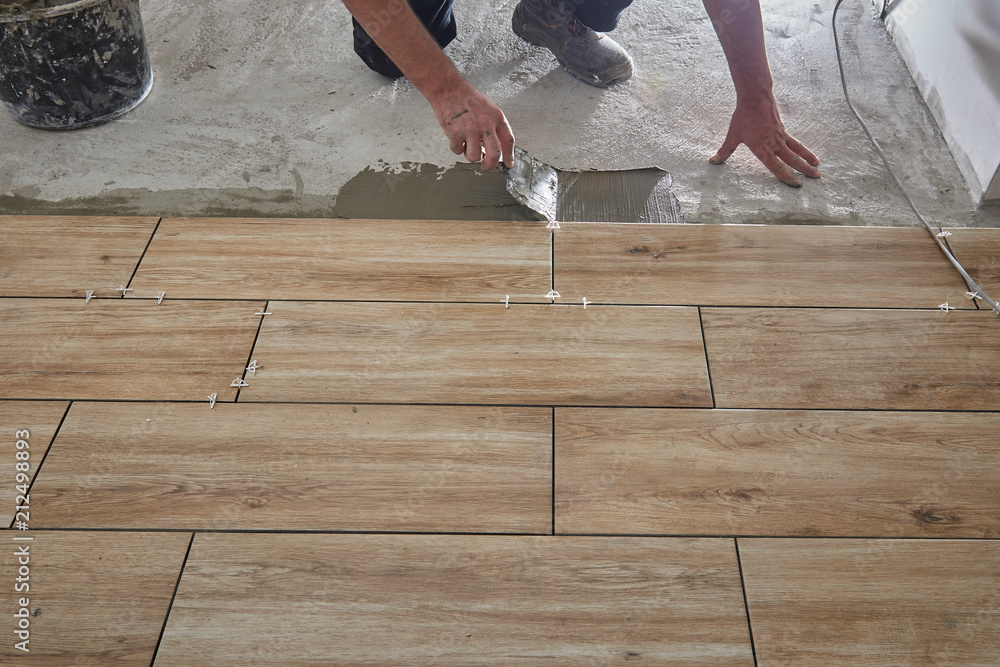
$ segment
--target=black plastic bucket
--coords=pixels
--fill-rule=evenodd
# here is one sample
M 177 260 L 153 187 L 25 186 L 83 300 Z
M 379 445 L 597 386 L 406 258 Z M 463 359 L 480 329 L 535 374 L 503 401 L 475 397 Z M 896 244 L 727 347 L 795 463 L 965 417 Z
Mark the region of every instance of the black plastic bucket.
M 16 120 L 26 125 L 47 129 L 73 129 L 108 121 L 129 111 L 145 98 L 152 86 L 152 76 L 139 8 L 139 0 L 80 0 L 44 9 L 13 11 L 9 8 L 10 0 L 0 0 L 0 97 Z

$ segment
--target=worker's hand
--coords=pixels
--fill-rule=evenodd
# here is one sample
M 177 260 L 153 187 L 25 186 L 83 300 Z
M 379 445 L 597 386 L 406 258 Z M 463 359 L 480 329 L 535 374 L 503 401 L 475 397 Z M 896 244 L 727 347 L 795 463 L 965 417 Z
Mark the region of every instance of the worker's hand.
M 717 153 L 709 159 L 712 164 L 723 164 L 740 144 L 745 144 L 768 169 L 783 182 L 792 187 L 802 187 L 801 179 L 794 173 L 793 169 L 811 178 L 820 178 L 819 159 L 796 139 L 787 134 L 781 120 L 773 94 L 768 93 L 755 100 L 747 101 L 738 101 L 726 139 Z
M 503 112 L 478 90 L 462 78 L 457 83 L 429 99 L 437 119 L 449 140 L 451 150 L 457 154 L 463 154 L 470 162 L 481 162 L 481 170 L 493 170 L 502 159 L 508 168 L 513 165 L 514 136 Z

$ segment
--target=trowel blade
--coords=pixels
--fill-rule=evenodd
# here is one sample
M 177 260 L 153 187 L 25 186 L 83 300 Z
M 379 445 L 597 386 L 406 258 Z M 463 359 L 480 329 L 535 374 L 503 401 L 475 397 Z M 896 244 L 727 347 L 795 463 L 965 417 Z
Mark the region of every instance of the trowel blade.
M 542 220 L 551 222 L 556 220 L 558 191 L 558 173 L 555 169 L 532 158 L 522 149 L 515 147 L 512 168 L 508 169 L 500 163 L 506 176 L 506 186 L 509 193 L 520 203 L 526 207 Z

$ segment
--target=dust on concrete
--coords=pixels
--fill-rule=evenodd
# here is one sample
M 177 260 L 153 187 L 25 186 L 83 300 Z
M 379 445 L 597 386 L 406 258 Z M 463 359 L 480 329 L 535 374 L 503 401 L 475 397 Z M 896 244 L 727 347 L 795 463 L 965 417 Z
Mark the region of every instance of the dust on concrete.
M 51 201 L 38 198 L 39 188 L 20 189 L 17 193 L 0 197 L 0 212 L 7 214 L 38 215 L 152 216 L 168 216 L 249 217 L 270 218 L 288 217 L 290 209 L 294 209 L 296 217 L 315 218 L 334 218 L 334 197 L 319 195 L 305 195 L 292 190 L 266 190 L 258 188 L 234 189 L 189 189 L 156 191 L 140 188 L 108 190 L 98 195 Z
M 289 3 L 278 0 L 173 0 L 143 4 L 144 23 L 158 83 L 145 104 L 113 124 L 68 134 L 29 130 L 0 115 L 0 212 L 51 209 L 212 215 L 222 210 L 260 217 L 330 216 L 338 190 L 374 162 L 449 165 L 454 159 L 425 99 L 406 79 L 390 83 L 367 70 L 352 51 L 350 16 L 342 3 Z M 510 15 L 516 1 L 466 3 L 459 7 L 462 36 L 447 48 L 466 78 L 494 99 L 511 121 L 518 143 L 538 158 L 561 169 L 628 169 L 657 163 L 669 171 L 687 223 L 811 223 L 888 226 L 917 224 L 844 102 L 829 28 L 833 0 L 804 3 L 763 0 L 771 62 L 786 128 L 822 158 L 823 178 L 795 191 L 781 184 L 743 147 L 721 168 L 707 163 L 724 138 L 735 99 L 723 52 L 699 2 L 633 3 L 614 37 L 633 54 L 638 67 L 633 81 L 613 90 L 592 89 L 565 73 L 548 51 L 530 46 L 510 32 Z M 958 169 L 870 1 L 843 6 L 842 40 L 852 94 L 926 217 L 945 226 L 1000 226 L 998 207 L 975 208 Z M 303 183 L 293 185 L 293 166 Z

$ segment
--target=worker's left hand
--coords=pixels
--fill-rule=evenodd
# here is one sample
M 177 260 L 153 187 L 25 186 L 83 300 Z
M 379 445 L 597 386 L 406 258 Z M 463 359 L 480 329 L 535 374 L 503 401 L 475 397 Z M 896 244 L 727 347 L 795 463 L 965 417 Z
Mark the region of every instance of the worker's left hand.
M 720 149 L 709 161 L 713 164 L 723 164 L 740 144 L 745 144 L 764 165 L 783 182 L 792 187 L 801 187 L 802 182 L 793 169 L 811 178 L 820 178 L 819 159 L 801 143 L 786 132 L 780 117 L 774 95 L 769 92 L 754 100 L 738 100 L 737 107 L 732 117 L 728 134 Z

